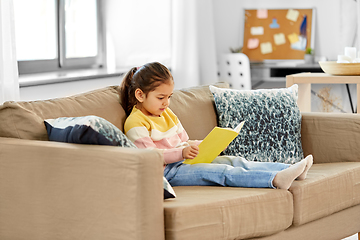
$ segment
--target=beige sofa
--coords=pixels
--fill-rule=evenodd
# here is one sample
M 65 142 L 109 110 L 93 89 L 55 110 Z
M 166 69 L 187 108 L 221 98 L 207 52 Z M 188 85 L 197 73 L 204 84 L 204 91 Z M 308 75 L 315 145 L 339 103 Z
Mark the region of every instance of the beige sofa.
M 155 240 L 170 239 L 198 240 L 221 239 L 340 239 L 360 232 L 360 115 L 348 114 L 303 113 L 302 122 L 302 141 L 304 154 L 313 154 L 315 163 L 305 181 L 295 181 L 289 190 L 212 187 L 175 187 L 176 199 L 163 200 L 163 187 L 162 183 L 163 161 L 162 155 L 154 150 L 124 148 L 118 147 L 48 142 L 43 119 L 64 116 L 76 116 L 95 115 L 105 118 L 121 129 L 125 118 L 124 112 L 119 104 L 116 87 L 109 87 L 67 98 L 28 102 L 8 102 L 0 107 L 0 239 L 8 240 L 13 239 L 39 240 L 74 239 L 98 240 L 117 239 Z M 217 123 L 212 95 L 206 85 L 175 92 L 170 107 L 178 116 L 192 139 L 202 139 Z

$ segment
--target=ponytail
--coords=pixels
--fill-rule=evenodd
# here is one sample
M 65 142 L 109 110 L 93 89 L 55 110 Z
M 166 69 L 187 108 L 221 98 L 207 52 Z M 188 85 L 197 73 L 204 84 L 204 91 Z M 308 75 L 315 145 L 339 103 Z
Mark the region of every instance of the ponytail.
M 129 70 L 124 77 L 120 86 L 119 92 L 120 96 L 120 102 L 127 116 L 129 116 L 132 110 L 133 106 L 137 104 L 137 100 L 135 96 L 135 90 L 139 88 L 143 91 L 143 93 L 147 94 L 163 83 L 167 83 L 169 81 L 173 81 L 173 78 L 170 72 L 165 66 L 160 63 L 156 62 L 152 62 L 144 65 L 141 67 L 134 67 Z
M 133 76 L 137 70 L 137 69 L 138 68 L 134 67 L 128 71 L 124 77 L 120 86 L 119 92 L 120 96 L 120 102 L 127 116 L 130 114 L 133 106 L 136 105 L 135 90 L 133 82 Z

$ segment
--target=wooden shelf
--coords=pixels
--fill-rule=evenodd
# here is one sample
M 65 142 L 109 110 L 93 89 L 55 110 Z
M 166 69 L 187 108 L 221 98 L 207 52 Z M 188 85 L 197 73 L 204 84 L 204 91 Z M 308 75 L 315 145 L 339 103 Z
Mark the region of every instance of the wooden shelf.
M 306 72 L 323 72 L 321 68 L 318 63 L 311 64 L 297 63 L 292 64 L 286 63 L 258 63 L 250 63 L 251 73 L 251 77 L 252 81 L 285 81 L 287 75 Z
M 298 74 L 294 74 L 286 76 L 286 87 L 290 87 L 294 84 L 298 84 L 299 88 L 298 95 L 298 104 L 300 111 L 305 112 L 311 112 L 311 84 L 357 84 L 357 96 L 360 96 L 360 76 L 341 76 L 331 75 L 324 73 L 300 73 Z M 360 113 L 360 97 L 357 97 L 357 113 Z

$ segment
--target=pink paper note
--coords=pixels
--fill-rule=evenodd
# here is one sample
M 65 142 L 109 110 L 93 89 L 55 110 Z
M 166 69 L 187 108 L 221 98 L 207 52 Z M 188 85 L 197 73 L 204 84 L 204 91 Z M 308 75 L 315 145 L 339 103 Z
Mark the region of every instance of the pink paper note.
M 259 45 L 259 39 L 257 38 L 250 38 L 249 40 L 248 38 L 247 48 L 250 49 L 254 49 L 258 47 Z
M 266 9 L 258 9 L 257 12 L 257 18 L 261 19 L 265 19 L 268 18 L 268 10 Z

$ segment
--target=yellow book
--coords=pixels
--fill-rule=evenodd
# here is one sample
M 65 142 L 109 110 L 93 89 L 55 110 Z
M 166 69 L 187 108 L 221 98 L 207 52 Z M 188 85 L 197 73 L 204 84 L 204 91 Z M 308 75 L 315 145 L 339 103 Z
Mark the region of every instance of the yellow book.
M 215 127 L 204 139 L 199 145 L 199 154 L 193 159 L 187 159 L 183 162 L 186 164 L 207 163 L 211 163 L 236 137 L 239 133 L 245 122 L 246 121 L 242 121 L 238 126 L 233 129 L 229 128 L 225 128 Z

